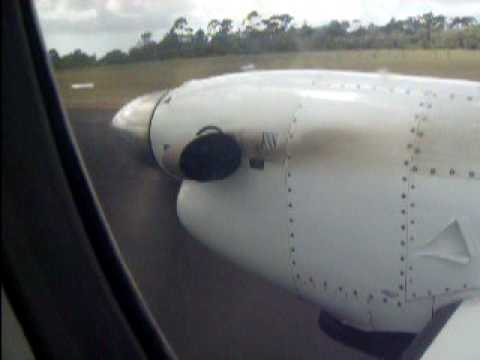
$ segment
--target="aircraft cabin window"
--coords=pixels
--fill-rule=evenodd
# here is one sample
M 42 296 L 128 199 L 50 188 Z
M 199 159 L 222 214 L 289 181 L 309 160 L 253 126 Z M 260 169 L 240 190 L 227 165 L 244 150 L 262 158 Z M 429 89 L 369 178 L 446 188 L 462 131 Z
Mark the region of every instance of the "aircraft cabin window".
M 401 354 L 429 322 L 440 306 L 478 294 L 480 261 L 473 250 L 479 237 L 480 161 L 478 114 L 480 99 L 480 2 L 340 0 L 334 2 L 282 2 L 267 0 L 260 3 L 207 1 L 108 1 L 34 0 L 58 90 L 97 196 L 130 272 L 170 344 L 181 359 L 268 358 L 370 358 Z M 398 345 L 379 349 L 371 338 Z M 450 273 L 452 265 L 462 270 Z M 402 337 L 373 337 L 394 334 Z

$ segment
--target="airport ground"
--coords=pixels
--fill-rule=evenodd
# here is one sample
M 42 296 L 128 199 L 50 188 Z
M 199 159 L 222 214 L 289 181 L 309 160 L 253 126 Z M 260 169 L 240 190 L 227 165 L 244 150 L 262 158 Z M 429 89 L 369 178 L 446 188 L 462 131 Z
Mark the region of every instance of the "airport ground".
M 104 66 L 58 71 L 57 77 L 61 92 L 68 107 L 115 109 L 136 96 L 161 89 L 176 87 L 188 80 L 241 71 L 242 67 L 253 68 L 259 70 L 282 69 L 329 69 L 374 72 L 378 71 L 405 74 L 472 80 L 480 81 L 480 50 L 365 50 L 361 51 L 300 52 L 251 55 L 230 55 L 219 57 L 189 58 L 175 59 L 157 62 Z M 72 90 L 71 83 L 94 82 L 95 88 L 88 91 Z

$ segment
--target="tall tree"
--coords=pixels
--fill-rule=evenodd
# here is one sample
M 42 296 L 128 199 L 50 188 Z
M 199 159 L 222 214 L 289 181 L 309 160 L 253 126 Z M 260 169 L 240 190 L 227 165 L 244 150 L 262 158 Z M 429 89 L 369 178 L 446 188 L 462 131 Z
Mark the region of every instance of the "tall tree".
M 398 21 L 394 18 L 392 18 L 383 28 L 383 29 L 387 34 L 391 34 L 395 32 L 399 32 L 403 31 L 403 27 L 404 27 L 403 21 Z
M 422 26 L 419 17 L 408 17 L 404 22 L 404 28 L 407 33 L 413 35 L 413 34 L 417 34 L 419 33 Z
M 243 25 L 245 26 L 245 31 L 248 33 L 257 32 L 261 30 L 261 28 L 262 20 L 260 15 L 256 10 L 252 10 L 243 21 Z
M 449 26 L 450 29 L 459 29 L 463 28 L 468 27 L 477 23 L 477 21 L 474 17 L 470 16 L 465 16 L 467 17 L 455 17 L 451 19 Z
M 325 30 L 328 36 L 334 37 L 338 37 L 345 36 L 347 33 L 348 28 L 349 30 L 350 25 L 348 21 L 342 21 L 332 20 L 325 28 Z
M 61 59 L 60 60 L 60 56 L 57 50 L 55 49 L 50 49 L 48 52 L 49 58 L 54 68 L 58 67 Z
M 77 49 L 72 52 L 62 57 L 60 63 L 61 67 L 64 68 L 81 67 L 95 65 L 96 61 L 96 55 L 89 55 L 85 53 L 80 49 Z
M 148 32 L 143 32 L 140 36 L 140 38 L 136 45 L 139 47 L 145 47 L 150 45 L 154 43 L 153 39 L 152 38 L 152 33 L 147 31 Z
M 221 27 L 220 22 L 216 19 L 211 19 L 207 27 L 208 35 L 210 38 L 211 39 L 219 32 Z
M 206 52 L 208 44 L 208 39 L 205 33 L 202 29 L 198 29 L 195 33 L 193 37 L 193 49 L 195 53 L 195 55 L 202 56 L 206 54 Z
M 420 22 L 424 28 L 426 44 L 425 42 L 424 46 L 429 47 L 431 47 L 431 43 L 433 27 L 434 16 L 432 12 L 424 14 L 420 17 Z
M 282 32 L 286 32 L 291 24 L 293 20 L 292 16 L 288 14 L 283 14 L 279 15 L 275 15 L 270 18 L 270 22 L 274 24 L 274 31 L 277 32 L 281 31 Z
M 305 21 L 300 29 L 300 35 L 305 38 L 308 37 L 309 37 L 314 33 L 314 29 Z
M 433 30 L 436 31 L 443 31 L 446 29 L 447 21 L 446 17 L 442 15 L 437 15 L 439 16 L 434 16 L 433 21 Z
M 128 55 L 124 52 L 119 49 L 115 49 L 113 50 L 108 52 L 101 58 L 97 61 L 101 64 L 107 65 L 114 64 L 123 64 L 127 62 L 128 62 Z
M 189 27 L 187 19 L 185 17 L 181 17 L 176 19 L 171 29 L 170 30 L 171 33 L 177 35 L 180 41 L 184 42 L 186 38 L 187 39 L 191 37 L 193 33 L 193 28 Z
M 221 34 L 226 36 L 230 33 L 233 28 L 233 21 L 230 19 L 223 19 L 220 24 L 220 32 Z

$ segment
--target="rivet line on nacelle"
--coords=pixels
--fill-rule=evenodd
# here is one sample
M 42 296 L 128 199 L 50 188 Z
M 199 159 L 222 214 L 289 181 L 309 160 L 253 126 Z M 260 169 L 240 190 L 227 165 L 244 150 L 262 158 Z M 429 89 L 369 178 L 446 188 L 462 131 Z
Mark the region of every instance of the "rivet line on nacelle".
M 421 169 L 417 167 L 414 170 L 413 166 L 411 171 L 416 170 L 417 172 L 424 171 L 424 174 L 428 174 L 432 176 L 447 176 L 445 175 L 452 176 L 456 176 L 458 177 L 468 179 L 466 178 L 475 179 L 476 177 L 476 171 L 472 170 L 466 170 L 461 171 L 457 169 L 452 167 L 452 168 L 445 169 L 443 173 L 438 170 L 437 168 Z
M 415 188 L 415 176 L 420 170 L 417 161 L 418 156 L 422 153 L 421 142 L 425 136 L 425 132 L 422 128 L 422 124 L 429 121 L 429 115 L 433 107 L 432 98 L 437 98 L 437 94 L 430 90 L 426 90 L 422 94 L 426 98 L 418 103 L 419 111 L 415 112 L 413 116 L 413 124 L 409 128 L 411 137 L 407 144 L 408 158 L 403 162 L 407 171 L 407 176 L 402 176 L 402 181 L 406 184 L 406 188 L 402 194 L 402 199 L 409 201 L 409 205 L 402 213 L 405 217 L 401 228 L 405 233 L 406 237 L 400 241 L 401 251 L 400 261 L 402 270 L 400 271 L 401 283 L 398 288 L 402 291 L 407 291 L 407 284 L 414 283 L 410 272 L 408 282 L 406 277 L 407 267 L 411 272 L 411 266 L 408 265 L 408 244 L 413 243 L 415 239 L 414 232 L 414 228 L 415 220 L 413 214 L 416 202 L 412 201 Z M 401 301 L 396 304 L 402 306 Z
M 285 162 L 287 192 L 287 203 L 288 221 L 287 225 L 288 229 L 289 255 L 289 264 L 290 262 L 292 277 L 299 296 L 299 287 L 301 283 L 301 276 L 298 270 L 296 270 L 297 264 L 296 257 L 295 259 L 296 249 L 294 243 L 295 238 L 293 209 L 294 207 L 294 202 L 292 198 L 293 189 L 292 180 L 292 173 L 290 169 L 290 161 L 292 160 L 291 147 L 291 141 L 294 137 L 294 125 L 296 122 L 296 117 L 294 116 L 291 121 L 287 135 L 287 142 Z
M 389 87 L 381 86 L 374 84 L 373 85 L 369 84 L 349 83 L 338 82 L 328 83 L 329 82 L 317 84 L 320 86 L 323 86 L 328 88 L 337 89 L 342 89 L 362 90 L 367 91 L 369 90 L 375 92 L 382 91 L 388 94 L 403 95 L 409 96 L 413 93 L 429 98 L 438 99 L 446 98 L 444 99 L 457 100 L 460 96 L 457 94 L 452 93 L 448 94 L 442 93 L 442 96 L 440 98 L 438 93 L 428 89 L 426 90 L 415 90 L 410 88 L 394 87 Z M 465 101 L 471 102 L 475 100 L 475 96 L 471 95 L 466 95 L 460 97 Z M 427 102 L 421 102 L 420 107 L 424 107 L 427 109 L 431 109 L 433 105 Z M 312 82 L 312 86 L 316 86 L 316 82 Z
M 430 289 L 427 290 L 425 296 L 430 297 L 438 296 L 454 292 L 469 290 L 470 289 L 468 285 L 469 284 L 464 283 L 461 287 L 454 288 L 446 287 L 438 291 L 433 291 Z M 412 292 L 412 297 L 415 298 L 419 295 L 415 292 Z M 410 277 L 410 282 L 412 282 L 412 280 Z

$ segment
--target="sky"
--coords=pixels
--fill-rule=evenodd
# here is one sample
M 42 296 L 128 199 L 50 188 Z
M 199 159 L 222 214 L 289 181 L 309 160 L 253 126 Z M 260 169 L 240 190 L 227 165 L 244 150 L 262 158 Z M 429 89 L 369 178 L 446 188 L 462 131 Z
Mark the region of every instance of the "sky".
M 126 50 L 135 45 L 141 33 L 147 31 L 152 32 L 154 40 L 160 40 L 178 17 L 185 16 L 191 27 L 205 29 L 210 19 L 231 18 L 237 27 L 251 10 L 257 10 L 264 18 L 274 14 L 287 13 L 293 16 L 296 24 L 301 25 L 304 21 L 313 26 L 322 25 L 333 19 L 350 20 L 358 19 L 365 23 L 385 24 L 393 17 L 400 19 L 425 13 L 430 11 L 448 16 L 471 16 L 480 17 L 480 0 L 244 0 L 240 1 L 230 0 L 52 0 L 35 0 L 35 2 L 44 36 L 48 48 L 56 48 L 62 55 L 79 48 L 98 57 L 115 48 Z

